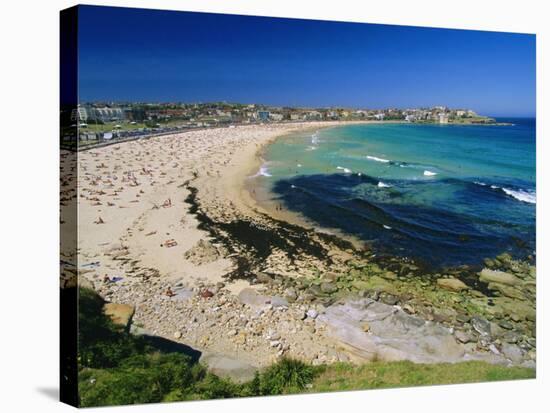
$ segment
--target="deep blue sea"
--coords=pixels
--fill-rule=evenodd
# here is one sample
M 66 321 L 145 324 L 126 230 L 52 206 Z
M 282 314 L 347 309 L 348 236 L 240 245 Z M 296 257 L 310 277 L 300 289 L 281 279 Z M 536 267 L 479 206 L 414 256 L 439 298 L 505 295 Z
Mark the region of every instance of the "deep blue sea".
M 364 240 L 377 251 L 416 259 L 435 266 L 478 264 L 484 259 L 507 251 L 516 256 L 532 255 L 535 249 L 536 175 L 536 158 L 535 119 L 496 119 L 513 125 L 461 125 L 373 124 L 343 126 L 298 134 L 277 140 L 264 151 L 265 162 L 255 179 L 269 193 L 270 200 L 300 214 L 319 227 L 338 230 Z

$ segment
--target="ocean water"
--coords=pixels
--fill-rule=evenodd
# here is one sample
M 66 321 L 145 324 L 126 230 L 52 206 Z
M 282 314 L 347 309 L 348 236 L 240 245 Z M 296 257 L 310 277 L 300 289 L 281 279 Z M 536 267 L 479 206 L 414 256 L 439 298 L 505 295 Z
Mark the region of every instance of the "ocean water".
M 301 133 L 277 140 L 264 151 L 265 162 L 253 179 L 268 195 L 267 200 L 299 214 L 317 226 L 349 234 L 364 241 L 381 253 L 413 258 L 434 266 L 478 264 L 485 258 L 508 252 L 515 256 L 524 256 L 535 253 L 536 171 L 535 119 L 498 119 L 512 126 L 383 124 L 351 125 Z

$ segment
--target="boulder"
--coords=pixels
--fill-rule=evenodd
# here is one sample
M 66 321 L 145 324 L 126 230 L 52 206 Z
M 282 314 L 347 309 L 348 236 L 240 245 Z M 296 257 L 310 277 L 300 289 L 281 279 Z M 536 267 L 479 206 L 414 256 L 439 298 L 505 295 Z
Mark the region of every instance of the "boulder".
M 455 336 L 458 341 L 462 343 L 466 343 L 474 341 L 474 338 L 471 333 L 461 330 L 456 330 L 454 333 Z
M 521 363 L 523 360 L 523 354 L 521 349 L 516 345 L 508 343 L 504 342 L 501 347 L 501 351 L 505 357 L 514 363 L 517 364 Z
M 268 296 L 260 294 L 252 288 L 245 288 L 238 294 L 238 298 L 241 303 L 249 305 L 252 307 L 262 307 L 271 304 L 274 308 L 281 307 L 288 307 L 288 301 L 283 298 L 275 296 Z
M 524 294 L 516 288 L 504 284 L 498 283 L 489 283 L 488 286 L 489 290 L 497 291 L 503 296 L 519 300 L 527 300 Z
M 441 288 L 451 291 L 455 292 L 459 292 L 465 290 L 469 288 L 465 283 L 458 279 L 454 278 L 441 278 L 437 280 L 437 285 Z
M 456 341 L 449 329 L 437 323 L 426 322 L 421 318 L 409 315 L 398 308 L 367 298 L 343 300 L 329 306 L 324 313 L 318 316 L 317 321 L 325 325 L 327 334 L 338 341 L 340 345 L 357 356 L 366 359 L 376 359 L 388 361 L 405 360 L 422 363 L 454 362 L 464 360 L 464 346 Z
M 491 335 L 491 323 L 484 318 L 477 316 L 472 317 L 472 318 L 470 322 L 473 328 L 482 336 L 487 336 L 487 337 Z
M 247 382 L 253 379 L 257 370 L 255 367 L 242 361 L 218 354 L 203 352 L 199 360 L 202 364 L 206 365 L 209 371 L 221 377 L 226 378 L 238 383 L 242 383 Z
M 287 301 L 292 302 L 296 301 L 296 300 L 298 297 L 298 295 L 295 289 L 293 288 L 287 288 L 284 292 L 284 297 Z
M 514 286 L 521 284 L 521 280 L 514 275 L 506 272 L 487 269 L 486 267 L 480 272 L 479 277 L 480 281 L 487 283 L 498 283 L 507 285 Z
M 318 312 L 314 309 L 309 309 L 306 313 L 308 317 L 313 319 L 317 318 L 318 314 Z
M 335 283 L 329 282 L 323 282 L 320 286 L 321 291 L 324 293 L 328 294 L 336 292 L 338 289 L 338 288 Z

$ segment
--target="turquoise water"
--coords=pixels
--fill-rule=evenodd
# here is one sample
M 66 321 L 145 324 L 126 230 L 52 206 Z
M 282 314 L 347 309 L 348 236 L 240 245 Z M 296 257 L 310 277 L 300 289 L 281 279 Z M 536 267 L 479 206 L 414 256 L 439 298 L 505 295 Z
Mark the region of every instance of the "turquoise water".
M 258 184 L 268 190 L 273 200 L 288 209 L 297 212 L 322 227 L 333 228 L 360 238 L 382 253 L 411 257 L 436 265 L 474 264 L 505 251 L 518 256 L 533 254 L 535 246 L 536 173 L 535 119 L 505 119 L 513 124 L 504 126 L 385 124 L 351 125 L 298 134 L 275 142 L 265 150 L 265 162 L 257 176 Z

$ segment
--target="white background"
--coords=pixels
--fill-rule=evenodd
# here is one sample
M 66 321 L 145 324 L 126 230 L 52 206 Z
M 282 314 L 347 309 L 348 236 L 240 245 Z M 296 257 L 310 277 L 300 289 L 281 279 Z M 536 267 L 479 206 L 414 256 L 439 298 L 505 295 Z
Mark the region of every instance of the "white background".
M 5 412 L 36 412 L 69 411 L 70 407 L 58 403 L 58 145 L 58 11 L 76 3 L 59 0 L 33 1 L 9 0 L 2 2 L 0 17 L 1 42 L 0 57 L 0 126 L 0 306 L 0 405 Z M 98 1 L 97 4 L 334 20 L 537 33 L 537 94 L 538 294 L 538 378 L 530 381 L 446 386 L 297 396 L 198 402 L 114 408 L 114 411 L 144 412 L 153 409 L 160 412 L 184 411 L 189 412 L 248 411 L 277 412 L 284 411 L 330 411 L 347 410 L 392 412 L 397 411 L 447 412 L 464 411 L 506 412 L 541 411 L 549 399 L 548 360 L 544 351 L 548 341 L 543 328 L 547 313 L 548 283 L 543 283 L 548 270 L 548 209 L 549 145 L 542 129 L 549 116 L 543 105 L 543 97 L 548 94 L 548 80 L 543 78 L 545 66 L 548 75 L 548 31 L 550 16 L 542 1 L 472 1 L 468 0 L 442 1 L 370 1 L 228 0 L 224 1 L 206 0 L 136 0 L 132 1 Z

